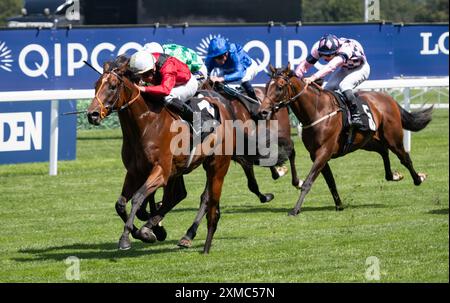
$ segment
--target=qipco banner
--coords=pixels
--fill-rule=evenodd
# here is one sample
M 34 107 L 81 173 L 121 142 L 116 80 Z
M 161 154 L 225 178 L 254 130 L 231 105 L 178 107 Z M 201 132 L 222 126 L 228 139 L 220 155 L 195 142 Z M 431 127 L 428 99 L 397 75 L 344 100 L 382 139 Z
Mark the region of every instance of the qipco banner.
M 280 67 L 290 63 L 293 68 L 306 57 L 313 44 L 324 34 L 332 33 L 338 36 L 356 39 L 362 44 L 371 67 L 370 79 L 388 79 L 400 76 L 448 76 L 448 68 L 449 38 L 448 25 L 428 25 L 400 26 L 389 24 L 354 24 L 350 25 L 280 26 L 193 26 L 184 28 L 178 27 L 114 27 L 59 29 L 8 29 L 0 30 L 0 91 L 16 91 L 42 89 L 86 89 L 93 88 L 98 75 L 83 63 L 84 59 L 89 62 L 100 72 L 104 62 L 113 59 L 120 54 L 130 55 L 150 42 L 182 44 L 195 50 L 202 56 L 206 55 L 209 43 L 212 38 L 220 35 L 232 42 L 241 44 L 258 64 L 260 72 L 253 83 L 265 83 L 268 79 L 266 72 L 269 64 Z M 323 63 L 319 61 L 314 68 L 320 68 Z

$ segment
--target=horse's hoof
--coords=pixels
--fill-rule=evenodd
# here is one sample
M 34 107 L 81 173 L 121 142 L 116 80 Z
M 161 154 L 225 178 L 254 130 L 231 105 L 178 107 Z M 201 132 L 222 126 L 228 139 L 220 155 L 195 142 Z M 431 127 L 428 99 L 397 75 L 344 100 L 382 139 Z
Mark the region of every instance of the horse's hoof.
M 156 237 L 157 240 L 160 241 L 164 241 L 166 239 L 167 235 L 167 233 L 164 227 L 159 225 L 152 227 L 153 232 Z
M 427 178 L 427 175 L 424 173 L 418 173 L 419 176 L 422 182 L 426 180 L 425 179 Z
M 423 180 L 424 182 L 427 177 L 427 175 L 423 173 L 418 173 L 417 175 L 419 176 L 419 180 L 417 181 L 418 182 L 414 181 L 414 185 L 418 185 L 422 184 Z
M 269 202 L 274 199 L 274 195 L 270 193 L 266 194 L 264 194 L 260 197 L 260 201 L 261 203 L 265 203 Z
M 294 185 L 297 189 L 301 189 L 301 188 L 304 183 L 304 181 L 300 179 L 299 179 L 297 184 L 295 185 Z
M 127 234 L 126 236 L 122 235 L 119 241 L 119 245 L 118 246 L 119 250 L 129 250 L 131 247 L 131 242 Z
M 277 172 L 279 177 L 283 177 L 288 171 L 288 168 L 287 167 L 283 165 L 284 166 L 276 166 L 275 168 Z
M 139 231 L 141 241 L 145 242 L 146 243 L 152 243 L 156 242 L 157 238 L 153 231 L 149 228 L 144 225 Z
M 180 239 L 177 245 L 181 248 L 190 248 L 192 245 L 192 240 L 185 237 L 181 238 L 183 239 Z
M 288 216 L 296 216 L 301 212 L 294 209 L 288 212 Z
M 403 175 L 398 172 L 394 172 L 393 174 L 392 181 L 399 181 L 403 179 L 404 177 Z

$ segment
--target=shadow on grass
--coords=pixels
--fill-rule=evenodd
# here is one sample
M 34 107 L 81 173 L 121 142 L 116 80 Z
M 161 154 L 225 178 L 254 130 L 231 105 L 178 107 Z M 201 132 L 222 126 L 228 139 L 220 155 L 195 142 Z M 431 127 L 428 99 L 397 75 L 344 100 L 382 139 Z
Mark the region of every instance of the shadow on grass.
M 117 259 L 138 257 L 143 256 L 149 256 L 157 254 L 177 253 L 181 251 L 189 251 L 195 253 L 202 253 L 204 242 L 203 238 L 195 241 L 193 246 L 188 249 L 177 247 L 178 240 L 173 240 L 148 244 L 132 240 L 132 245 L 131 249 L 124 251 L 118 250 L 117 246 L 117 242 L 91 243 L 81 243 L 43 248 L 33 249 L 21 249 L 17 252 L 20 254 L 34 255 L 30 256 L 13 258 L 11 259 L 17 262 L 32 262 L 49 260 L 64 261 L 67 257 L 72 256 L 82 259 L 98 259 L 109 260 L 115 263 Z M 229 237 L 225 238 L 215 237 L 214 240 L 240 240 L 245 239 L 240 237 Z
M 286 213 L 290 211 L 294 206 L 294 202 L 290 208 L 270 207 L 262 206 L 257 204 L 255 205 L 233 207 L 225 206 L 221 207 L 221 214 L 232 213 Z M 335 211 L 335 205 L 331 205 L 329 206 L 306 206 L 302 207 L 302 212 L 317 211 Z M 359 204 L 355 205 L 344 205 L 344 211 L 347 209 L 372 208 L 386 208 L 387 206 L 383 204 Z M 196 212 L 199 210 L 196 208 L 178 208 L 171 211 L 172 213 L 181 212 Z
M 437 209 L 426 212 L 429 214 L 446 215 L 450 214 L 449 213 L 449 208 L 445 208 L 441 209 Z

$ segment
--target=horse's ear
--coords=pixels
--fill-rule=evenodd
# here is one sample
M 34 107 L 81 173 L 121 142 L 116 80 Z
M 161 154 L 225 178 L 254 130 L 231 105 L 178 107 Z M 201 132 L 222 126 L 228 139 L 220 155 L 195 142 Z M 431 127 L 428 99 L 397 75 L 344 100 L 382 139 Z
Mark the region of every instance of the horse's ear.
M 103 66 L 103 72 L 106 72 L 110 70 L 111 66 L 111 62 L 108 61 L 104 63 Z
M 276 72 L 276 68 L 272 66 L 273 65 L 269 63 L 269 69 L 272 74 L 275 74 Z
M 289 61 L 286 67 L 285 71 L 288 75 L 291 71 L 291 65 Z

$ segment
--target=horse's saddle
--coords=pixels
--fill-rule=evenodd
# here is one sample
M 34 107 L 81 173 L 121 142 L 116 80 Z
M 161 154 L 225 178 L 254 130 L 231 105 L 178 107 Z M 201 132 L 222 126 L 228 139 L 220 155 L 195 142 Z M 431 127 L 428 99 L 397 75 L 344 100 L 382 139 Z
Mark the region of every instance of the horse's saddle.
M 366 101 L 358 97 L 358 93 L 354 93 L 360 103 L 363 110 L 360 114 L 361 114 L 361 119 L 364 125 L 363 127 L 357 130 L 364 131 L 376 131 L 377 128 L 373 119 L 373 115 L 369 106 Z M 335 97 L 338 102 L 343 114 L 343 130 L 350 128 L 350 116 L 351 118 L 350 112 L 346 104 L 344 95 L 338 91 L 330 91 Z
M 340 108 L 342 112 L 343 126 L 341 137 L 342 142 L 340 152 L 338 152 L 342 155 L 348 153 L 351 149 L 356 133 L 353 128 L 350 127 L 350 112 L 346 104 L 344 95 L 338 91 L 330 91 L 335 97 L 338 102 Z M 361 115 L 361 119 L 364 125 L 363 127 L 357 130 L 365 133 L 365 137 L 370 135 L 369 129 L 371 131 L 376 131 L 377 128 L 373 119 L 373 116 L 369 106 L 365 100 L 358 98 L 358 94 L 356 92 L 355 96 L 359 99 L 357 101 L 361 103 L 361 108 L 365 111 L 360 113 Z
M 231 97 L 238 99 L 245 107 L 252 117 L 257 117 L 259 110 L 260 105 L 245 98 L 243 95 L 247 95 L 245 91 L 242 87 L 239 87 L 235 89 L 228 87 L 230 86 L 224 85 L 223 84 L 218 86 L 221 90 L 221 92 L 222 92 Z
M 189 99 L 186 103 L 191 106 L 191 107 L 194 112 L 194 120 L 193 122 L 195 130 L 195 123 L 201 123 L 199 124 L 201 131 L 201 142 L 205 139 L 207 135 L 214 131 L 216 127 L 220 124 L 220 113 L 218 108 L 213 104 L 207 101 L 201 94 L 197 94 L 197 95 Z M 196 117 L 195 113 L 200 113 Z

